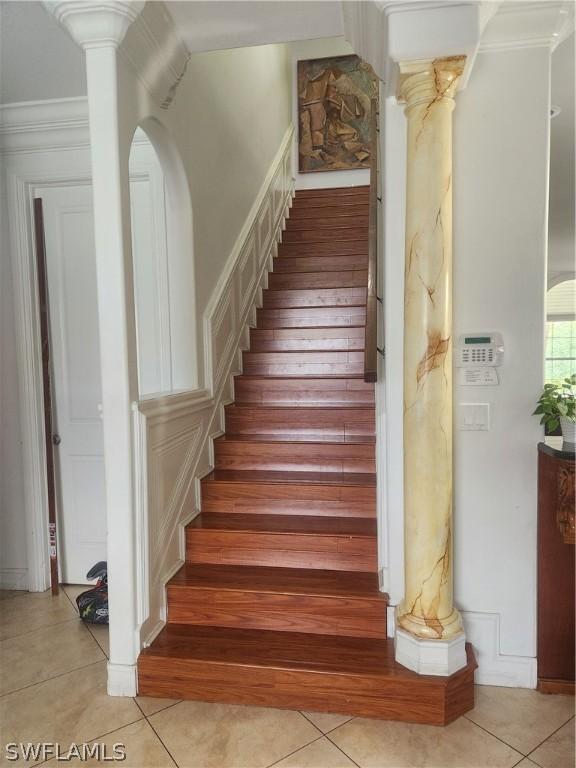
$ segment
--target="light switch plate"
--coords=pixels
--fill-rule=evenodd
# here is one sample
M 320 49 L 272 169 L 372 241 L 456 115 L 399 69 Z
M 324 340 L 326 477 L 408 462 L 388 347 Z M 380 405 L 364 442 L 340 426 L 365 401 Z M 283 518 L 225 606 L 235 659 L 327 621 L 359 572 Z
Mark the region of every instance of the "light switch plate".
M 458 425 L 460 430 L 471 431 L 486 431 L 490 429 L 490 403 L 460 403 L 459 408 L 459 416 Z

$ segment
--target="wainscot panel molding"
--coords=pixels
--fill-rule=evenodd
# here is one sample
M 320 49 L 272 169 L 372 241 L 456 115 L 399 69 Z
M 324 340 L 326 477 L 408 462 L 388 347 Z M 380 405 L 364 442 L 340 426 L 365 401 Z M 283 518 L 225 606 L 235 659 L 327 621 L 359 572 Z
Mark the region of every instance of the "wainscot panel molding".
M 261 289 L 265 286 L 292 198 L 291 155 L 293 131 L 291 126 L 286 134 L 232 250 L 203 317 L 203 341 L 207 381 L 205 389 L 147 398 L 134 405 L 134 421 L 137 534 L 136 555 L 138 578 L 138 603 L 141 643 L 145 646 L 150 644 L 166 622 L 166 601 L 165 586 L 184 561 L 184 528 L 200 511 L 200 480 L 213 467 L 213 439 L 223 433 L 223 406 L 233 398 L 233 375 L 240 372 L 241 349 L 247 346 L 249 324 L 253 324 L 256 308 L 261 300 Z
M 467 640 L 472 644 L 477 658 L 478 667 L 475 673 L 475 683 L 482 685 L 490 685 L 506 687 L 531 688 L 536 688 L 537 678 L 537 659 L 533 657 L 503 654 L 500 649 L 500 626 L 501 618 L 499 614 L 467 611 L 461 611 Z

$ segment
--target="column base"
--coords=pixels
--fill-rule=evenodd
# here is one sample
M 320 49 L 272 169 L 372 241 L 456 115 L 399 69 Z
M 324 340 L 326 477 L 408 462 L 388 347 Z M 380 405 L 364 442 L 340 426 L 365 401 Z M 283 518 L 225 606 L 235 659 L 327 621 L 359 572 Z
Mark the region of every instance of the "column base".
M 108 661 L 107 669 L 108 675 L 107 688 L 107 692 L 109 696 L 133 697 L 137 695 L 137 668 L 136 664 L 132 665 L 122 664 L 115 664 Z
M 395 659 L 399 664 L 420 674 L 425 675 L 450 676 L 467 665 L 467 656 L 465 646 L 465 636 L 463 632 L 448 640 L 429 640 L 416 637 L 404 630 L 397 627 L 395 637 Z

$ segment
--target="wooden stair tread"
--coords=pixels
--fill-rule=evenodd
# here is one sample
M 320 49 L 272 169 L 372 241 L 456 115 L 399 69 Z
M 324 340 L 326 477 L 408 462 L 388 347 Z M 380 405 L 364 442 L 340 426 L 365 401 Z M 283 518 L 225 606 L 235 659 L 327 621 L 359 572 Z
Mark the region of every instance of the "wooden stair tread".
M 378 574 L 341 571 L 285 568 L 258 566 L 242 566 L 185 564 L 169 582 L 169 587 L 198 587 L 209 589 L 292 595 L 375 598 L 381 599 L 383 603 L 387 603 L 387 595 L 379 591 Z
M 364 518 L 329 517 L 264 515 L 255 515 L 235 513 L 202 513 L 187 525 L 187 531 L 200 530 L 212 530 L 242 532 L 257 532 L 281 534 L 294 534 L 314 536 L 337 536 L 371 538 L 376 538 L 376 521 Z
M 320 485 L 376 487 L 376 476 L 368 473 L 323 473 L 286 471 L 234 470 L 213 470 L 203 480 L 208 482 L 213 481 L 221 483 L 250 483 L 293 486 Z
M 152 646 L 142 651 L 141 658 L 157 656 L 185 659 L 193 658 L 207 663 L 214 662 L 246 666 L 260 666 L 287 669 L 309 669 L 318 672 L 333 672 L 357 676 L 364 674 L 423 678 L 394 662 L 393 641 L 317 635 L 305 633 L 293 633 L 213 627 L 192 627 L 187 625 L 169 624 L 162 631 Z
M 334 406 L 319 406 L 308 410 L 313 411 L 335 413 L 343 411 L 375 411 L 375 405 L 353 405 L 348 407 Z M 287 412 L 298 409 L 293 406 L 263 406 L 257 406 L 258 410 L 267 411 L 272 411 Z M 245 411 L 254 410 L 254 406 L 247 406 L 233 402 L 226 406 L 226 410 L 232 410 Z M 343 375 L 337 378 L 347 379 L 352 377 L 347 375 Z M 312 418 L 308 412 L 306 419 Z M 306 379 L 308 377 L 294 377 Z M 315 376 L 313 378 L 321 378 L 323 377 Z M 287 378 L 285 377 L 277 377 L 280 378 Z
M 356 677 L 364 675 L 417 681 L 421 687 L 446 683 L 450 679 L 417 674 L 395 662 L 393 640 L 376 640 L 368 638 L 337 637 L 312 634 L 210 627 L 193 627 L 186 625 L 172 624 L 166 626 L 155 640 L 154 645 L 142 651 L 141 658 L 160 657 L 201 660 L 206 663 L 216 662 L 224 664 L 286 669 L 308 669 L 318 672 L 344 674 Z
M 325 436 L 314 434 L 309 435 L 305 433 L 295 434 L 261 433 L 263 434 L 255 433 L 241 434 L 227 433 L 215 439 L 215 445 L 218 443 L 232 443 L 241 442 L 270 444 L 272 447 L 276 444 L 297 445 L 303 443 L 310 445 L 317 444 L 324 447 L 328 444 L 340 445 L 371 445 L 375 443 L 375 437 L 367 435 L 355 435 L 342 437 L 329 435 Z
M 303 382 L 331 380 L 333 379 L 340 380 L 354 380 L 364 383 L 364 379 L 362 374 L 334 374 L 330 375 L 326 374 L 311 376 L 290 376 L 288 377 L 279 375 L 275 376 L 271 376 L 259 374 L 249 374 L 243 373 L 234 378 L 237 382 L 240 379 L 256 380 L 269 379 L 273 379 L 277 381 L 284 379 L 291 381 L 298 380 L 302 380 Z M 372 387 L 373 385 L 367 383 L 366 387 Z

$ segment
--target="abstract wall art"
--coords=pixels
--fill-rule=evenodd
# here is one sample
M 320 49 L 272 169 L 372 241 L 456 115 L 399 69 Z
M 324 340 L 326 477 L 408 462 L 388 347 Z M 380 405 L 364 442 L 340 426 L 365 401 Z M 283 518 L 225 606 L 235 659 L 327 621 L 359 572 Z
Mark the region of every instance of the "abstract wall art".
M 366 168 L 370 167 L 370 126 L 371 100 L 378 97 L 378 81 L 371 67 L 354 54 L 298 62 L 299 169 L 300 173 Z

